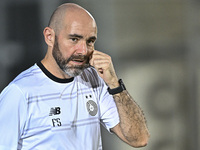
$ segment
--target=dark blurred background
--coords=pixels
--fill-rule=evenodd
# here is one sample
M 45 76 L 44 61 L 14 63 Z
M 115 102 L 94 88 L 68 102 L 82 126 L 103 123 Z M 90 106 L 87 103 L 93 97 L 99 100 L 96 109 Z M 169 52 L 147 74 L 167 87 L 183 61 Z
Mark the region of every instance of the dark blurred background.
M 109 0 L 105 1 L 93 0 L 73 0 L 75 1 L 59 0 L 0 0 L 0 91 L 21 72 L 43 58 L 46 52 L 47 47 L 43 39 L 43 30 L 47 25 L 52 12 L 61 4 L 67 2 L 77 3 L 87 9 L 95 17 L 98 27 L 98 40 L 96 44 L 96 49 L 104 52 L 112 56 L 115 68 L 119 78 L 123 79 L 127 88 L 133 97 L 144 111 L 148 124 L 151 136 L 148 146 L 144 148 L 139 148 L 142 150 L 200 150 L 200 138 L 199 134 L 200 130 L 200 113 L 199 109 L 200 105 L 200 72 L 199 68 L 200 46 L 200 0 L 194 0 Z M 110 135 L 103 127 L 102 129 L 104 150 L 131 150 L 131 147 L 121 142 L 115 135 Z

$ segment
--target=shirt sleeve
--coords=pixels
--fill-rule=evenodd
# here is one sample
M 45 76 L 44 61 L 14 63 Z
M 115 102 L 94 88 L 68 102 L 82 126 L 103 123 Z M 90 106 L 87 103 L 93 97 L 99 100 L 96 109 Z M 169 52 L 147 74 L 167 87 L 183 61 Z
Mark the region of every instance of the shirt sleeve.
M 0 141 L 0 149 L 3 150 L 16 150 L 18 146 L 18 142 L 22 134 L 24 125 L 25 124 L 27 107 L 26 100 L 21 90 L 14 84 L 10 84 L 4 89 L 0 95 L 0 134 L 1 132 Z
M 113 98 L 113 96 L 108 93 L 107 88 L 108 88 L 106 84 L 104 82 L 104 85 L 101 93 L 100 100 L 100 115 L 101 123 L 111 134 L 110 129 L 112 128 L 118 124 L 120 120 L 119 121 L 119 116 L 115 102 Z

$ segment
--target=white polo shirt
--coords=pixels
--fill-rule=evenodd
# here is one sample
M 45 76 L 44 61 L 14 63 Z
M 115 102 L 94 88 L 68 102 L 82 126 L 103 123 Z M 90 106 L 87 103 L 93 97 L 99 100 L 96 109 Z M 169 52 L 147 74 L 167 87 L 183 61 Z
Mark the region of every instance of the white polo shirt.
M 102 148 L 100 125 L 101 122 L 108 130 L 119 123 L 119 118 L 116 106 L 112 96 L 108 94 L 106 85 L 102 79 L 98 75 L 95 69 L 91 67 L 84 70 L 84 72 L 79 76 L 69 79 L 61 79 L 57 78 L 47 71 L 41 63 L 38 63 L 20 74 L 4 89 L 0 95 L 0 150 L 17 150 L 15 149 L 24 150 L 101 150 Z

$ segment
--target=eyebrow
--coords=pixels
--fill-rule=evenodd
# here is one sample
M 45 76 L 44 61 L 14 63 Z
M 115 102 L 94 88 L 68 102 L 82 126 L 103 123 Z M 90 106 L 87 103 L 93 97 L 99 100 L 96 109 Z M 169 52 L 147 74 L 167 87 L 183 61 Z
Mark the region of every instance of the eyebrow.
M 90 40 L 94 40 L 94 41 L 98 38 L 95 36 L 93 36 L 88 39 Z
M 78 38 L 82 39 L 84 37 L 82 35 L 74 34 L 69 34 L 69 37 L 72 38 Z M 96 40 L 98 38 L 95 36 L 91 36 L 93 37 L 89 37 L 89 40 L 93 39 L 91 40 Z
M 83 38 L 83 36 L 76 34 L 69 34 L 69 37 L 72 37 Z

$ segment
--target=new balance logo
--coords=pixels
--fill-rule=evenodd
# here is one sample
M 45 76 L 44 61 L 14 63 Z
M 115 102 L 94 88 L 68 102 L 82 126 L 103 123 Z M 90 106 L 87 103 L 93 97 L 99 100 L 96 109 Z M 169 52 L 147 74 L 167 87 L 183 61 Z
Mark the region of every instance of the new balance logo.
M 51 108 L 50 111 L 49 116 L 56 115 L 60 114 L 61 112 L 60 107 L 54 107 L 56 108 Z

